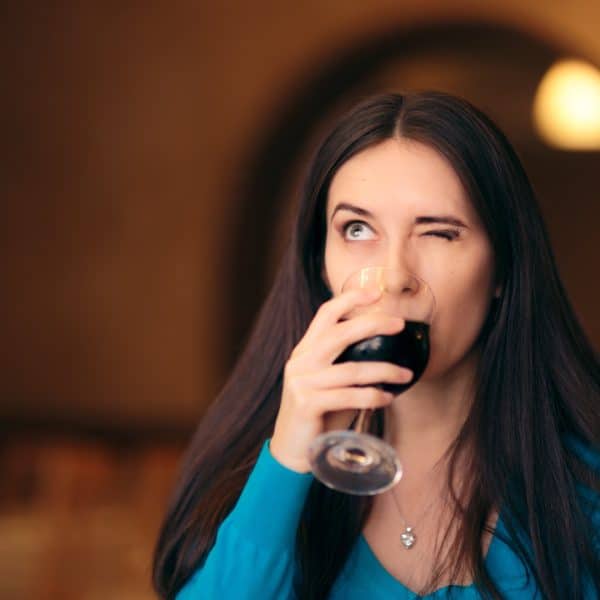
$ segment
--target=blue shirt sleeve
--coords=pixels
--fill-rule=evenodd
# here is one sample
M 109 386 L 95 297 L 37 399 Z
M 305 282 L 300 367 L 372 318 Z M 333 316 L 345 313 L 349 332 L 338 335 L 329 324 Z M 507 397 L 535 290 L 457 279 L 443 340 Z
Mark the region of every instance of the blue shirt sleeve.
M 296 565 L 294 552 L 296 532 L 302 511 L 313 477 L 311 473 L 304 474 L 293 471 L 280 464 L 271 454 L 268 439 L 262 448 L 254 468 L 233 510 L 219 527 L 214 545 L 203 563 L 177 595 L 177 600 L 194 600 L 235 598 L 241 600 L 260 598 L 266 600 L 291 599 Z

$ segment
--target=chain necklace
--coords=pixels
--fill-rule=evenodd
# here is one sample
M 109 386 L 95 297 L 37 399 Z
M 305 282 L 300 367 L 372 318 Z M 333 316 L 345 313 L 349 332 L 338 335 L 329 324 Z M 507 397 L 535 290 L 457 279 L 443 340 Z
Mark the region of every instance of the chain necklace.
M 408 524 L 402 513 L 398 499 L 396 496 L 395 492 L 398 486 L 395 486 L 390 490 L 399 515 L 403 523 L 404 528 L 400 535 L 400 542 L 404 548 L 408 550 L 413 548 L 417 541 L 417 536 L 414 527 L 419 525 L 432 508 L 437 497 L 433 495 L 432 499 L 427 505 L 419 517 L 412 526 Z M 431 471 L 426 479 L 430 479 L 433 473 Z M 386 417 L 387 415 L 388 408 L 386 408 Z M 390 421 L 386 419 L 386 424 Z
M 417 536 L 415 532 L 415 526 L 418 526 L 434 505 L 435 497 L 427 505 L 413 526 L 409 525 L 402 513 L 399 502 L 395 493 L 395 488 L 392 488 L 391 493 L 399 515 L 404 525 L 404 529 L 400 535 L 400 542 L 404 548 L 408 550 L 414 547 L 417 541 Z

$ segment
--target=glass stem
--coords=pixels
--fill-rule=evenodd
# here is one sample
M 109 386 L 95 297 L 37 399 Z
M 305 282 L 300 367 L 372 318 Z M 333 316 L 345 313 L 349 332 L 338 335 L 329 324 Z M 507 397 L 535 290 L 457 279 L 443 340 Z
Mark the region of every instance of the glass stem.
M 359 411 L 355 424 L 352 429 L 358 433 L 366 433 L 369 425 L 371 416 L 373 412 L 371 409 L 363 409 Z

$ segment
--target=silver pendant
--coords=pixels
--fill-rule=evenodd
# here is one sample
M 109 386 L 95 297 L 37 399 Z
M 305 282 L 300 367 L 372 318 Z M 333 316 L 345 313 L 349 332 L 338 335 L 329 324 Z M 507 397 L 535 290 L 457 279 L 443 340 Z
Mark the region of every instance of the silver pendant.
M 406 527 L 404 531 L 400 535 L 402 545 L 407 549 L 412 548 L 416 542 L 416 536 L 413 532 L 411 527 Z

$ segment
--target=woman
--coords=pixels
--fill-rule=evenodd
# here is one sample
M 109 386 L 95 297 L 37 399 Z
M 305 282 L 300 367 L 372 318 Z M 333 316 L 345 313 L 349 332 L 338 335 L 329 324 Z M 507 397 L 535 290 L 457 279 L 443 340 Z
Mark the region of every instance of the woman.
M 466 102 L 439 92 L 383 96 L 368 100 L 343 117 L 318 150 L 307 177 L 292 243 L 248 345 L 227 385 L 198 428 L 158 542 L 154 570 L 156 590 L 165 598 L 413 598 L 415 593 L 462 598 L 596 598 L 600 590 L 599 371 L 597 361 L 566 299 L 529 182 L 510 144 L 488 118 Z M 342 279 L 361 266 L 382 265 L 415 271 L 430 284 L 438 305 L 431 331 L 431 358 L 425 373 L 414 386 L 398 398 L 368 385 L 380 381 L 407 382 L 413 374 L 387 363 L 332 363 L 348 344 L 373 335 L 399 332 L 405 324 L 385 316 L 342 318 L 355 307 L 376 300 L 358 292 L 340 293 Z M 406 471 L 397 487 L 376 497 L 359 498 L 325 488 L 308 472 L 307 447 L 321 431 L 348 426 L 358 408 L 377 408 L 371 429 L 394 445 Z M 417 540 L 402 546 L 401 535 L 410 522 Z

